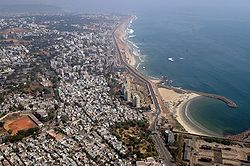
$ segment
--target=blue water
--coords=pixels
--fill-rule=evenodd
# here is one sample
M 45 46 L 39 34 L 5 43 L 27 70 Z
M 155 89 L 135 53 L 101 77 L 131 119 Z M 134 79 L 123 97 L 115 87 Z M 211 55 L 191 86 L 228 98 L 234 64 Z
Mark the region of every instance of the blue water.
M 189 8 L 181 10 L 162 10 L 148 13 L 146 12 L 136 12 L 138 19 L 131 25 L 135 32 L 136 37 L 130 39 L 139 46 L 145 61 L 141 65 L 139 69 L 146 74 L 156 77 L 165 76 L 174 81 L 173 85 L 189 89 L 217 94 L 225 96 L 231 99 L 237 103 L 240 108 L 234 109 L 228 108 L 223 102 L 206 98 L 194 101 L 190 106 L 190 111 L 193 119 L 210 130 L 224 134 L 233 134 L 241 132 L 250 128 L 250 31 L 250 11 L 235 12 L 230 10 L 222 12 L 218 9 L 209 12 L 201 9 L 190 10 Z M 173 58 L 174 62 L 168 60 L 169 56 Z

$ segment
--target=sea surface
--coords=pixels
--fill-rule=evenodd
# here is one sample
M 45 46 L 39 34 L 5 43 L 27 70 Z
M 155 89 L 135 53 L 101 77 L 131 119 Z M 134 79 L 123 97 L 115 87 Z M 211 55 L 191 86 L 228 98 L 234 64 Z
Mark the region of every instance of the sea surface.
M 175 86 L 193 90 L 217 94 L 228 97 L 237 103 L 240 108 L 234 109 L 227 107 L 225 103 L 214 99 L 204 98 L 199 99 L 192 102 L 189 107 L 190 114 L 194 120 L 209 130 L 225 135 L 239 133 L 250 128 L 250 11 L 246 10 L 226 10 L 218 8 L 213 10 L 205 8 L 197 8 L 165 9 L 161 9 L 148 12 L 142 10 L 135 12 L 138 18 L 132 23 L 131 27 L 134 31 L 133 36 L 128 39 L 138 46 L 141 61 L 138 68 L 141 72 L 150 76 L 157 77 L 165 76 L 173 81 L 172 85 Z

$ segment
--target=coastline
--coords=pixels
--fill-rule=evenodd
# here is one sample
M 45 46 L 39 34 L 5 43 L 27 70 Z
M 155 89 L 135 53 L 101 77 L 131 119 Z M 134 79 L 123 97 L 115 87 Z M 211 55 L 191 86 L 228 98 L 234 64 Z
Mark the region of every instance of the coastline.
M 130 27 L 132 23 L 135 18 L 135 16 L 130 16 L 125 22 L 121 24 L 119 28 L 117 29 L 116 33 L 117 37 L 121 39 L 122 41 L 122 42 L 119 46 L 121 49 L 122 47 L 122 52 L 126 61 L 130 66 L 135 67 L 136 67 L 137 63 L 138 63 L 135 54 L 133 52 L 134 47 L 132 43 L 127 39 L 129 39 L 129 35 L 131 35 L 133 34 L 133 30 L 128 28 Z
M 169 105 L 169 99 L 166 99 L 166 93 L 162 91 L 168 91 L 168 96 L 167 98 L 172 98 L 177 99 L 176 101 L 172 101 L 170 100 L 171 103 L 177 102 L 178 105 L 175 107 L 169 108 L 170 112 L 174 115 L 174 117 L 178 122 L 188 133 L 209 136 L 217 136 L 221 137 L 223 135 L 220 135 L 203 127 L 192 119 L 188 113 L 188 106 L 192 101 L 197 99 L 198 98 L 203 96 L 202 94 L 195 92 L 194 92 L 183 90 L 185 93 L 181 94 L 176 92 L 174 87 L 169 89 L 165 88 L 158 88 L 160 98 L 166 103 L 167 101 Z M 140 65 L 139 58 L 136 56 L 140 56 L 134 54 L 134 49 L 138 49 L 138 48 L 135 44 L 128 40 L 130 34 L 131 36 L 134 32 L 131 28 L 130 30 L 131 23 L 135 20 L 136 16 L 130 16 L 128 19 L 123 22 L 117 30 L 116 33 L 117 37 L 121 39 L 123 41 L 122 42 L 118 44 L 122 51 L 122 54 L 125 59 L 124 60 L 131 66 L 137 70 L 138 65 Z M 151 83 L 156 85 L 157 88 L 157 84 L 161 82 L 162 81 L 158 78 L 154 78 L 149 76 L 146 76 Z
M 196 93 L 192 93 L 188 92 L 178 93 L 172 89 L 162 88 L 158 88 L 160 94 L 164 102 L 168 107 L 169 111 L 173 114 L 174 117 L 178 122 L 188 133 L 200 135 L 211 136 L 222 136 L 218 134 L 208 130 L 193 120 L 189 113 L 188 107 L 191 102 L 198 99 L 203 96 Z
M 137 18 L 136 16 L 131 16 L 125 23 L 126 26 L 121 26 L 121 32 L 119 32 L 118 37 L 120 36 L 121 40 L 122 38 L 123 43 L 125 46 L 123 47 L 124 51 L 123 52 L 125 55 L 126 61 L 129 65 L 133 67 L 137 70 L 143 61 L 142 57 L 140 55 L 140 51 L 138 46 L 130 40 L 128 39 L 135 37 L 134 32 L 134 30 L 130 28 L 132 24 Z M 146 75 L 145 75 L 150 81 L 157 84 L 162 82 L 162 80 L 158 78 Z M 124 49 L 124 47 L 126 47 L 129 49 Z
M 160 135 L 157 133 L 159 133 L 157 125 L 158 119 L 162 111 L 162 100 L 159 100 L 158 90 L 157 88 L 157 84 L 153 83 L 150 79 L 137 70 L 127 62 L 126 54 L 127 54 L 131 53 L 128 48 L 129 46 L 119 34 L 120 33 L 116 31 L 121 31 L 121 27 L 129 23 L 133 17 L 130 16 L 119 25 L 116 29 L 113 34 L 116 50 L 118 51 L 117 55 L 114 60 L 114 65 L 118 66 L 119 67 L 123 67 L 126 71 L 127 74 L 129 74 L 139 81 L 144 84 L 144 85 L 147 89 L 147 95 L 151 94 L 150 95 L 151 100 L 149 104 L 155 108 L 154 113 L 151 112 L 151 114 L 149 118 L 153 118 L 149 128 L 150 129 L 152 133 L 152 137 L 153 141 L 157 148 L 157 150 L 162 158 L 165 165 L 172 165 L 170 161 L 172 157 L 170 153 L 166 147 L 164 145 L 164 141 Z M 125 31 L 122 32 L 125 33 Z
M 193 120 L 188 109 L 189 109 L 189 107 L 190 103 L 202 97 L 203 96 L 192 96 L 192 97 L 181 105 L 180 108 L 177 108 L 176 119 L 177 119 L 179 123 L 181 123 L 183 127 L 187 130 L 187 132 L 194 134 L 208 136 L 222 137 L 224 136 L 217 133 L 207 129 L 197 122 Z

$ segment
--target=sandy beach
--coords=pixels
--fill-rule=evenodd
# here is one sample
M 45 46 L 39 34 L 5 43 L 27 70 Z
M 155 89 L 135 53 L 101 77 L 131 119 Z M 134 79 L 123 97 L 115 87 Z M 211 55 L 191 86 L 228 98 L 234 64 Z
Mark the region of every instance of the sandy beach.
M 158 88 L 159 91 L 161 96 L 162 96 L 163 100 L 166 101 L 170 102 L 170 103 L 174 102 L 180 98 L 181 98 L 182 94 L 180 94 L 176 92 L 173 90 L 165 88 Z
M 136 65 L 136 59 L 134 55 L 129 53 L 125 55 L 127 56 L 126 57 L 127 61 L 130 65 L 135 67 Z
M 121 48 L 122 52 L 123 55 L 128 64 L 134 67 L 136 66 L 136 58 L 134 54 L 133 55 L 133 50 L 131 49 L 133 49 L 130 43 L 127 42 L 126 39 L 128 37 L 128 33 L 126 31 L 129 23 L 132 18 L 129 18 L 127 21 L 120 25 L 118 29 L 117 28 L 115 35 L 116 33 L 117 38 L 119 38 L 121 42 L 118 42 L 119 48 Z
M 194 122 L 188 114 L 187 108 L 189 103 L 190 102 L 198 97 L 202 97 L 199 94 L 187 92 L 185 93 L 178 93 L 175 91 L 171 89 L 163 88 L 158 88 L 159 95 L 160 95 L 164 103 L 165 103 L 176 119 L 183 127 L 188 133 L 203 135 L 218 136 L 217 134 L 209 131 L 201 126 L 201 125 Z M 127 29 L 132 17 L 130 17 L 119 26 L 116 31 L 115 34 L 118 39 L 117 43 L 119 47 L 120 49 L 121 47 L 121 53 L 124 59 L 130 66 L 135 67 L 137 62 L 136 63 L 136 58 L 134 54 L 133 53 L 133 46 L 127 40 L 128 35 Z M 150 81 L 154 84 L 156 89 L 156 84 L 160 82 L 162 80 L 150 78 Z
M 155 78 L 150 78 L 150 81 L 156 84 L 161 83 L 162 80 Z
M 201 135 L 214 136 L 222 136 L 215 133 L 204 128 L 199 124 L 193 121 L 188 112 L 187 108 L 190 102 L 200 97 L 202 97 L 201 96 L 195 93 L 183 93 L 183 94 L 175 92 L 174 90 L 165 88 L 159 88 L 159 92 L 165 104 L 167 104 L 167 105 L 169 109 L 172 113 L 176 119 L 183 127 L 188 133 Z

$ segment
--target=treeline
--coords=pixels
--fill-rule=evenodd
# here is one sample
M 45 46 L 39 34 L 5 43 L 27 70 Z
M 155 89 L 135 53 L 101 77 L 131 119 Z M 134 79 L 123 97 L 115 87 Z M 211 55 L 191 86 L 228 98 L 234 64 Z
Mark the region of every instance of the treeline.
M 150 130 L 149 129 L 149 123 L 145 120 L 131 120 L 129 121 L 116 123 L 112 128 L 111 131 L 112 134 L 117 137 L 118 140 L 122 141 L 123 145 L 124 145 L 128 148 L 126 152 L 126 154 L 121 155 L 126 158 L 128 157 L 137 156 L 134 158 L 139 159 L 144 159 L 147 157 L 158 156 L 157 152 L 155 148 L 152 140 L 150 136 L 151 134 Z M 134 130 L 137 130 L 133 133 L 129 134 L 129 133 Z M 131 130 L 131 128 L 135 128 L 133 129 Z
M 137 127 L 137 126 L 141 128 L 144 128 L 146 130 L 148 129 L 149 125 L 147 121 L 145 120 L 129 120 L 131 121 L 120 122 L 116 123 L 113 127 L 114 128 L 124 128 L 126 130 L 130 128 L 128 127 Z
M 215 142 L 221 144 L 226 145 L 230 145 L 233 143 L 231 141 L 226 139 L 220 138 L 207 137 L 203 139 L 205 140 L 205 141 L 209 143 Z

